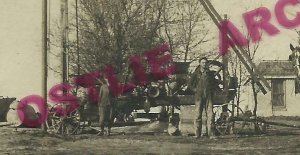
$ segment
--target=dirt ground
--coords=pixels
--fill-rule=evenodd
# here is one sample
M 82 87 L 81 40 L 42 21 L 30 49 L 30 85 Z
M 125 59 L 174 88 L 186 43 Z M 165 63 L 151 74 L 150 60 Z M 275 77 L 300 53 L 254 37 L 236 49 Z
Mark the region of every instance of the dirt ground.
M 45 133 L 38 129 L 16 129 L 8 126 L 0 127 L 0 154 L 252 154 L 300 154 L 300 129 L 286 128 L 271 126 L 266 134 L 262 135 L 231 135 L 219 137 L 216 139 L 200 138 L 202 139 L 195 139 L 191 136 L 169 136 L 164 130 L 166 126 L 165 124 L 157 122 L 152 122 L 152 123 L 136 126 L 114 128 L 111 136 L 96 136 L 96 131 L 91 130 L 87 130 L 82 134 L 62 137 Z

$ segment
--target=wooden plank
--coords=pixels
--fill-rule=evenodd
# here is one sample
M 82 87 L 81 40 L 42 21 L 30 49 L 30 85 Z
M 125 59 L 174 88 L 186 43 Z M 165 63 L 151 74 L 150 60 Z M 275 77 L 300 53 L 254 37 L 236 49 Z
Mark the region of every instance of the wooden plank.
M 235 47 L 234 45 L 233 47 L 232 47 L 235 53 L 236 53 L 240 60 L 246 68 L 248 72 L 249 72 L 252 77 L 254 77 L 254 80 L 257 81 L 257 79 L 255 75 L 252 71 L 252 70 L 244 58 L 238 51 Z M 207 5 L 204 0 L 200 0 L 200 2 L 203 6 L 206 11 L 209 15 L 217 27 L 219 27 L 220 26 L 220 22 L 210 10 L 210 9 Z
M 271 90 L 271 87 L 270 86 L 264 77 L 260 74 L 258 69 L 257 69 L 255 64 L 253 62 L 250 57 L 242 47 L 238 46 L 237 46 L 240 50 L 246 59 L 250 64 L 250 65 L 254 70 L 256 72 L 260 79 L 269 90 Z M 204 0 L 208 6 L 213 12 L 215 14 L 219 21 L 222 21 L 222 18 L 221 17 L 215 9 L 209 0 Z M 229 36 L 234 39 L 235 39 L 231 33 L 229 33 Z
M 268 93 L 267 92 L 266 90 L 257 78 L 257 77 L 253 71 L 252 73 L 252 70 L 250 66 L 249 66 L 244 58 L 238 51 L 235 46 L 234 48 L 233 46 L 234 51 L 239 58 L 240 60 L 244 65 L 247 70 L 250 74 L 253 79 L 264 94 Z
M 257 84 L 264 94 L 268 93 L 260 82 L 256 75 L 252 70 L 251 67 L 252 67 L 254 71 L 258 73 L 259 74 L 257 74 L 266 87 L 267 87 L 269 91 L 271 88 L 264 77 L 260 74 L 255 65 L 252 61 L 250 57 L 248 56 L 246 52 L 243 48 L 238 46 L 239 50 L 234 46 L 232 48 L 248 71 L 253 79 Z M 222 19 L 220 16 L 209 1 L 205 0 L 200 0 L 200 2 L 203 6 L 206 11 L 212 19 L 216 26 L 219 27 L 220 25 L 220 21 L 222 21 Z M 229 33 L 229 37 L 233 38 L 231 33 Z M 215 14 L 215 15 L 212 13 L 213 11 Z M 240 49 L 241 53 L 239 51 Z M 249 62 L 250 66 L 248 64 Z M 246 61 L 245 59 L 246 57 Z
M 300 126 L 299 125 L 295 125 L 283 123 L 268 121 L 264 122 L 269 125 L 273 125 L 287 127 L 296 128 L 300 129 Z

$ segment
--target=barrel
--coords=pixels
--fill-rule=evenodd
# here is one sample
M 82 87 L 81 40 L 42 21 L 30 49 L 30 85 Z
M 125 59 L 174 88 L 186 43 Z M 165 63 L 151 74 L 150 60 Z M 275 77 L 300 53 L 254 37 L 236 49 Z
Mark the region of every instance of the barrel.
M 17 107 L 19 103 L 19 101 L 15 101 L 17 100 L 14 101 L 10 104 L 9 109 L 7 113 L 6 118 L 7 122 L 14 125 L 15 126 L 19 126 L 23 123 L 22 122 L 19 118 L 17 111 Z M 37 112 L 38 112 L 37 108 L 29 104 L 30 105 L 27 105 L 25 112 L 26 116 L 33 120 L 38 118 Z
M 18 101 L 13 101 L 9 107 L 9 110 L 6 116 L 6 118 L 7 122 L 14 125 L 14 126 L 18 126 L 22 124 L 22 123 L 18 116 L 17 112 L 16 108 L 17 110 Z
M 11 104 L 16 98 L 10 98 L 6 97 L 8 98 L 1 98 L 0 101 L 0 122 L 6 122 L 6 116 L 9 110 L 9 108 Z

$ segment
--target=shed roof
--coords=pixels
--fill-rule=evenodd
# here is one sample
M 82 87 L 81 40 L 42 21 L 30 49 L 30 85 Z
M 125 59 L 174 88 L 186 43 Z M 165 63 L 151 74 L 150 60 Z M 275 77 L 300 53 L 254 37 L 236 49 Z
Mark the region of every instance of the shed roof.
M 296 75 L 295 72 L 292 62 L 287 60 L 264 60 L 259 63 L 258 67 L 257 67 L 260 72 L 263 76 L 294 76 Z

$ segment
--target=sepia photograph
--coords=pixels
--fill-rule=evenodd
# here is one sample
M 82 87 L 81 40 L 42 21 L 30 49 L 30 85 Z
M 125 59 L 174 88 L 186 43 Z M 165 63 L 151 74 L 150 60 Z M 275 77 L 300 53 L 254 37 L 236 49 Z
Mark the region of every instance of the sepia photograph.
M 172 154 L 216 154 L 220 155 L 253 154 L 265 155 L 300 154 L 300 0 L 75 0 L 0 0 L 0 154 L 79 154 Z

